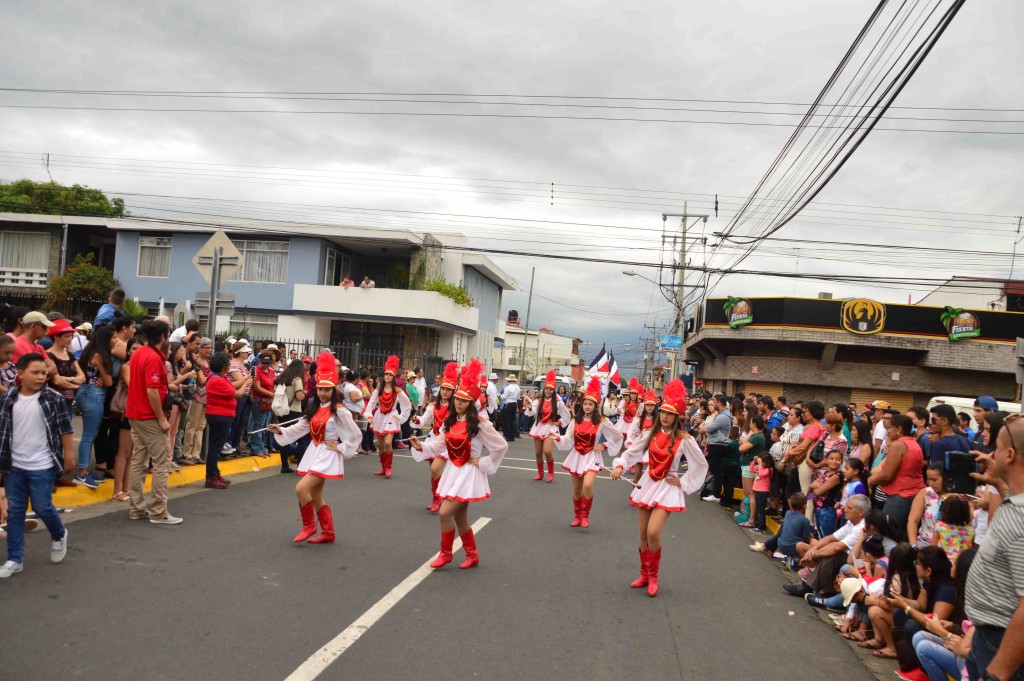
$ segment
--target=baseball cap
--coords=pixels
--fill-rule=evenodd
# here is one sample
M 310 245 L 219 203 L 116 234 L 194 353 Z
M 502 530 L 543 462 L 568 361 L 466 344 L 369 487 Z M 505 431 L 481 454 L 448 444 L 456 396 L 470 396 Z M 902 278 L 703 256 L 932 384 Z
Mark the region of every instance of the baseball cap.
M 91 323 L 87 322 L 84 322 L 74 329 L 77 331 L 83 331 L 87 332 L 92 331 L 93 327 Z
M 891 407 L 890 403 L 884 400 L 876 400 L 872 403 L 872 407 L 877 410 L 881 409 L 882 410 L 890 409 Z
M 416 378 L 416 373 L 410 370 L 406 372 L 405 377 L 407 380 Z
M 995 398 L 991 396 L 979 396 L 975 401 L 974 405 L 988 411 L 998 411 L 998 404 Z
M 53 323 L 48 331 L 47 335 L 51 337 L 67 333 L 73 333 L 75 329 L 71 326 L 69 321 L 65 319 L 59 319 Z
M 847 578 L 842 581 L 840 585 L 840 590 L 843 597 L 843 607 L 848 607 L 852 601 L 853 597 L 862 590 L 862 580 L 858 578 Z
M 54 325 L 44 313 L 39 311 L 30 311 L 22 317 L 22 323 L 26 326 L 36 323 L 42 324 L 48 328 Z
M 301 361 L 305 363 L 311 363 L 312 361 L 311 357 L 310 357 L 306 355 L 302 355 L 301 357 Z

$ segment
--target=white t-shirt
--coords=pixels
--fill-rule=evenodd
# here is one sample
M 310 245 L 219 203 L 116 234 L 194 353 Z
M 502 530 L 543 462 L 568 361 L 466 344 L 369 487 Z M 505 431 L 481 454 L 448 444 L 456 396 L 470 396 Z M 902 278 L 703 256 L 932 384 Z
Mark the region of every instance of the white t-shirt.
M 864 520 L 862 519 L 856 526 L 851 523 L 847 523 L 833 533 L 834 539 L 845 544 L 851 552 L 858 542 L 864 530 Z
M 48 445 L 44 417 L 39 401 L 40 392 L 31 396 L 19 395 L 13 406 L 12 415 L 13 426 L 12 437 L 12 465 L 20 469 L 34 471 L 51 469 L 55 464 Z
M 342 387 L 343 399 L 343 406 L 354 412 L 361 413 L 365 407 L 365 402 L 361 397 L 358 401 L 354 402 L 349 398 L 349 393 L 353 391 L 361 395 L 362 393 L 361 389 L 353 383 L 345 382 Z
M 76 333 L 71 342 L 70 349 L 73 355 L 78 358 L 90 340 L 84 335 Z
M 884 420 L 880 420 L 874 427 L 873 432 L 873 440 L 881 440 L 884 442 L 886 439 L 886 429 L 884 424 Z
M 427 399 L 427 387 L 425 378 L 419 376 L 413 383 L 417 390 L 419 395 L 419 404 L 416 406 L 425 406 Z

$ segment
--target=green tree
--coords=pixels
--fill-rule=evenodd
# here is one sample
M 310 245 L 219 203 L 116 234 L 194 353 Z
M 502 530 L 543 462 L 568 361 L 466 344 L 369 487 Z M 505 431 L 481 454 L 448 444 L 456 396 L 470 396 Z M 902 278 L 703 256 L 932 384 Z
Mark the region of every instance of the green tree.
M 119 282 L 115 279 L 110 271 L 93 263 L 94 253 L 79 254 L 70 266 L 66 268 L 63 274 L 53 278 L 47 287 L 48 298 L 46 307 L 67 310 L 71 310 L 77 300 L 105 301 L 111 290 L 119 286 Z
M 77 184 L 67 187 L 54 182 L 38 183 L 28 179 L 22 179 L 10 184 L 0 184 L 0 212 L 78 215 L 112 217 L 124 217 L 131 214 L 125 209 L 124 200 L 119 198 L 110 199 L 102 191 Z

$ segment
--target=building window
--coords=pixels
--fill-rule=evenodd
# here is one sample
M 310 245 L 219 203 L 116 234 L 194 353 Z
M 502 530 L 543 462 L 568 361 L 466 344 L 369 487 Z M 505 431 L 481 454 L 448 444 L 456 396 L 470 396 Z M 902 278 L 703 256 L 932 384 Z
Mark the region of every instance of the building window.
M 169 277 L 171 255 L 172 237 L 165 237 L 141 236 L 139 242 L 139 256 L 137 273 L 139 277 L 158 277 L 165 278 Z
M 343 277 L 347 275 L 351 276 L 351 257 L 333 248 L 328 248 L 326 254 L 326 258 L 323 285 L 334 286 L 340 284 Z
M 243 310 L 236 310 L 235 315 L 230 319 L 229 332 L 239 338 L 244 337 L 238 334 L 249 334 L 244 336 L 251 343 L 255 340 L 271 340 L 277 338 L 278 322 L 277 315 L 247 313 Z
M 243 262 L 230 281 L 258 283 L 287 283 L 288 275 L 289 242 L 232 240 L 243 256 Z
M 47 281 L 50 235 L 44 232 L 5 232 L 0 232 L 0 284 L 40 288 L 46 286 Z

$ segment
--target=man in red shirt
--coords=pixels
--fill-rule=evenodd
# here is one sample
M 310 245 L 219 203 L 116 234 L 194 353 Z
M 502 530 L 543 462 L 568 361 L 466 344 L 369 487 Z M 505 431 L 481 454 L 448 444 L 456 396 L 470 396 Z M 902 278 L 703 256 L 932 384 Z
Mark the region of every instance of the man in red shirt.
M 48 329 L 54 325 L 44 313 L 39 311 L 32 311 L 25 314 L 21 320 L 22 328 L 22 334 L 15 337 L 15 348 L 11 361 L 15 363 L 25 354 L 36 353 L 41 355 L 47 363 L 48 376 L 56 375 L 56 366 L 49 358 L 46 350 L 37 342 L 47 335 Z
M 130 374 L 125 414 L 130 423 L 133 447 L 129 483 L 130 506 L 129 517 L 133 520 L 148 518 L 152 524 L 171 525 L 182 523 L 182 519 L 172 516 L 167 509 L 168 478 L 170 461 L 169 438 L 170 425 L 163 407 L 168 390 L 165 352 L 171 328 L 165 322 L 152 320 L 143 323 L 141 329 L 147 344 L 133 353 L 129 362 Z M 147 510 L 144 491 L 147 461 L 152 461 L 152 506 Z

